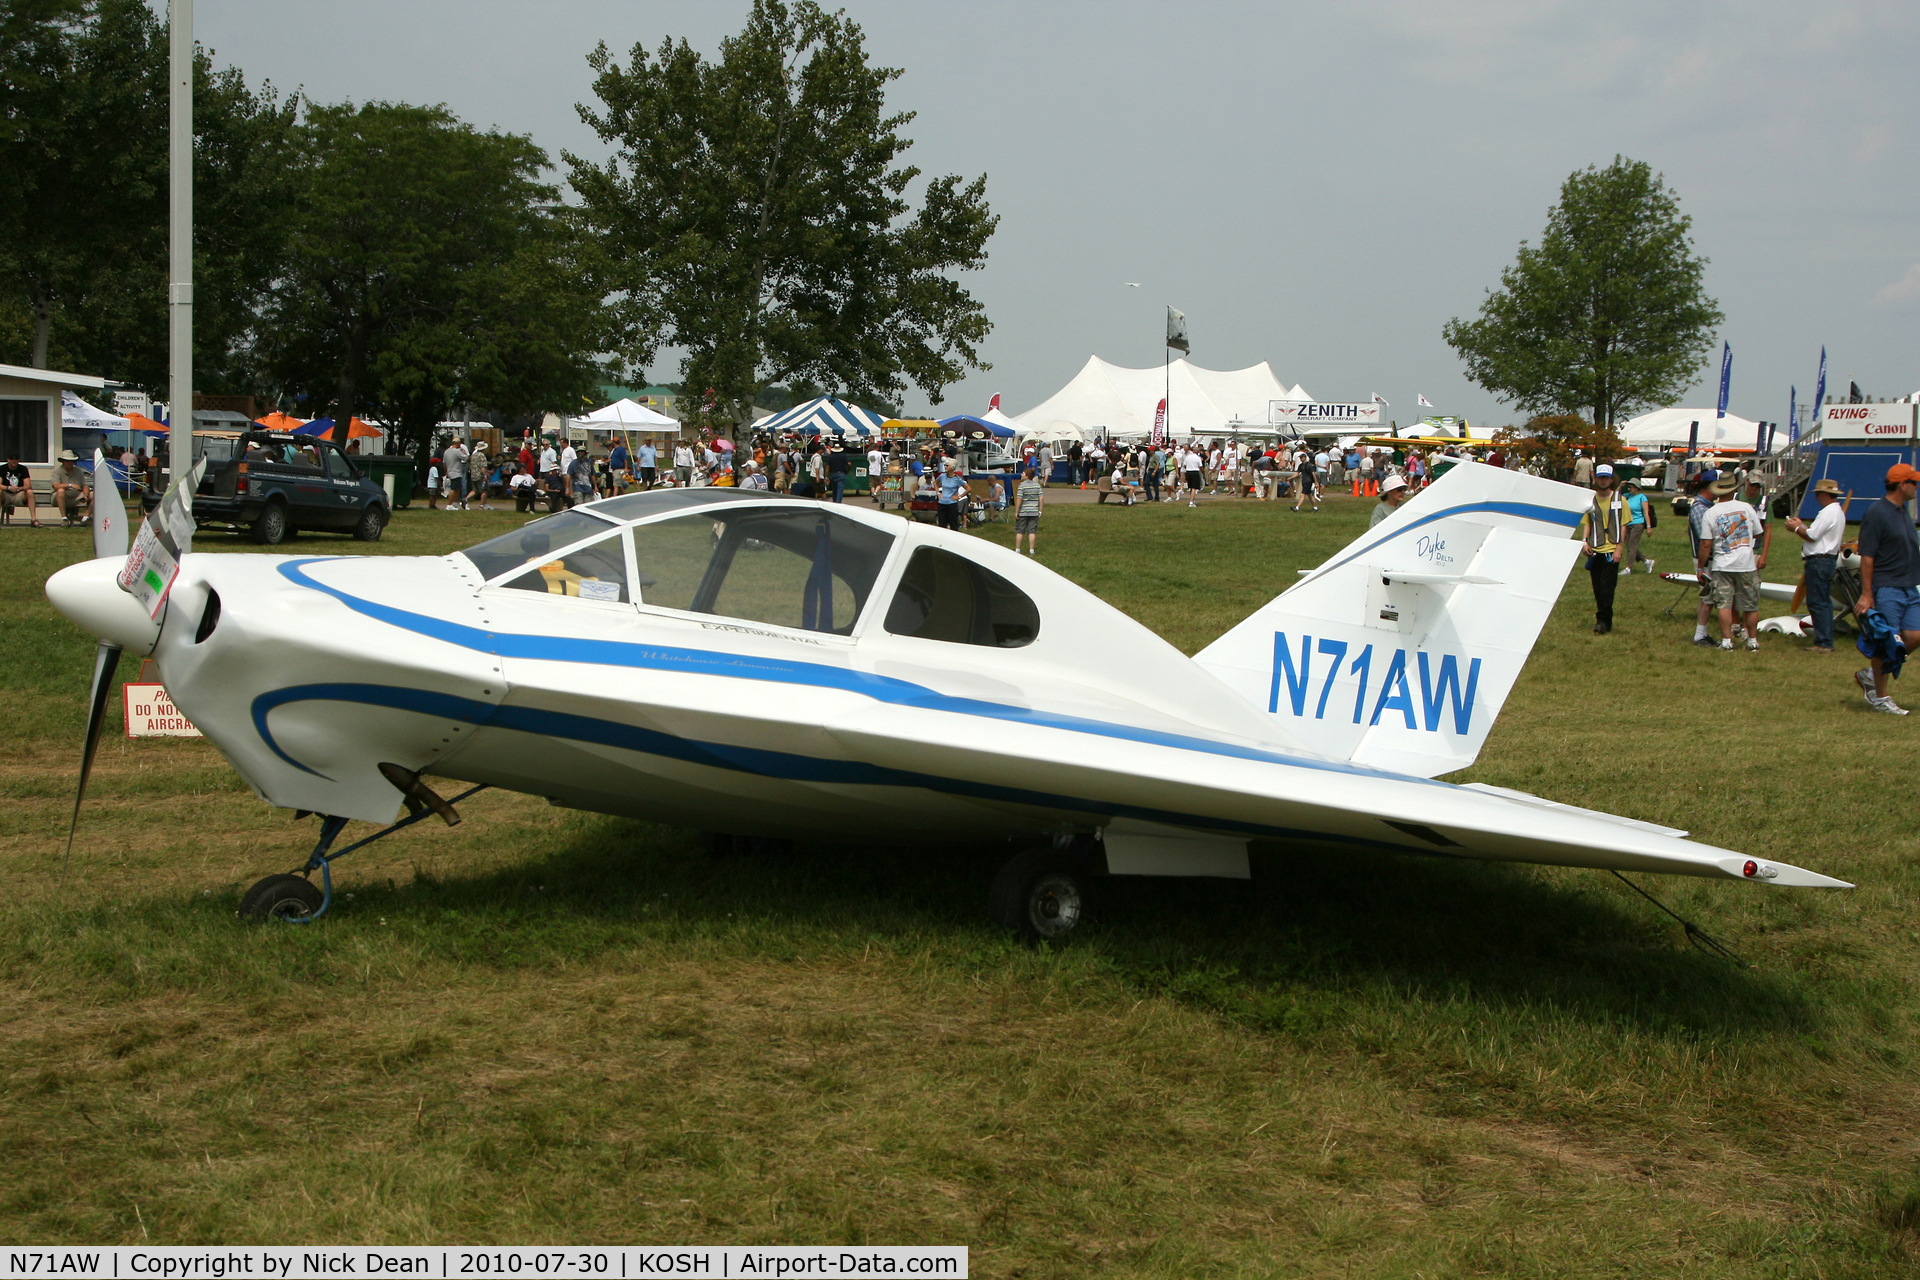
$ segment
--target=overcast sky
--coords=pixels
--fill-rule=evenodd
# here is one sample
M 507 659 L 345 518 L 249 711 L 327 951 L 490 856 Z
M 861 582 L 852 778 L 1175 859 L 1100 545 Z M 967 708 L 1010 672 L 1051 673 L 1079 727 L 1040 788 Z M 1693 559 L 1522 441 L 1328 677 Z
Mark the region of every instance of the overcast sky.
M 1279 377 L 1327 401 L 1384 395 L 1401 423 L 1417 418 L 1416 393 L 1477 423 L 1514 421 L 1515 412 L 1469 382 L 1439 332 L 1447 318 L 1472 314 L 1523 238 L 1536 241 L 1568 173 L 1622 154 L 1649 162 L 1680 196 L 1734 349 L 1731 412 L 1784 421 L 1790 383 L 1811 396 L 1821 344 L 1830 349 L 1829 391 L 1855 380 L 1876 399 L 1920 389 L 1920 118 L 1910 80 L 1920 56 L 1920 5 L 1909 3 L 1522 3 L 1379 0 L 1341 4 L 851 1 L 875 62 L 903 68 L 889 105 L 914 112 L 912 161 L 929 173 L 987 174 L 989 203 L 1001 217 L 986 269 L 964 277 L 995 325 L 983 353 L 994 367 L 948 389 L 940 412 L 979 411 L 996 390 L 1015 414 L 1053 393 L 1093 354 L 1124 365 L 1159 364 L 1165 303 L 1188 313 L 1195 363 L 1226 370 L 1268 359 Z M 573 108 L 589 94 L 588 51 L 684 37 L 707 54 L 743 23 L 748 3 L 583 0 L 197 0 L 197 35 L 220 62 L 319 100 L 439 102 L 474 123 L 529 135 L 550 152 L 602 153 Z M 1718 347 L 1685 404 L 1711 406 Z M 651 375 L 673 381 L 678 367 L 663 360 Z

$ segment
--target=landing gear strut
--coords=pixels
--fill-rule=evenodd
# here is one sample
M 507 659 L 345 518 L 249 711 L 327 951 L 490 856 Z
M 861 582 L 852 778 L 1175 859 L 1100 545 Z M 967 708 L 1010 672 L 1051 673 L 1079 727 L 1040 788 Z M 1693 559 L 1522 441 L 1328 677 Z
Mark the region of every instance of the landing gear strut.
M 417 774 L 394 765 L 381 764 L 381 771 L 402 793 L 409 811 L 407 816 L 368 837 L 335 852 L 329 850 L 349 819 L 325 814 L 319 839 L 304 866 L 295 874 L 276 874 L 260 880 L 243 895 L 237 914 L 244 920 L 307 924 L 321 919 L 330 908 L 332 897 L 330 863 L 428 817 L 438 815 L 451 827 L 461 820 L 452 806 L 488 788 L 488 784 L 475 785 L 448 802 L 431 791 Z M 323 886 L 316 888 L 308 878 L 315 869 L 321 872 Z

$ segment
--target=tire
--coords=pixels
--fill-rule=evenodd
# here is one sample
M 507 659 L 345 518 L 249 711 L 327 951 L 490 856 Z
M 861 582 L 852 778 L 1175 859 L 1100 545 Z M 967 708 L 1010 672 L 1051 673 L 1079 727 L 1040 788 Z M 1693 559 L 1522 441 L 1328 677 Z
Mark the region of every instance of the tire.
M 252 541 L 262 545 L 277 545 L 284 541 L 288 533 L 289 523 L 285 506 L 278 500 L 269 501 L 251 527 Z
M 365 542 L 376 542 L 380 540 L 387 522 L 386 515 L 383 508 L 377 503 L 370 503 L 361 515 L 354 528 L 353 535 L 356 539 Z
M 989 894 L 990 913 L 995 923 L 1010 930 L 1028 944 L 1065 941 L 1091 914 L 1092 901 L 1091 880 L 1085 868 L 1078 862 L 1047 850 L 1034 850 L 1014 857 L 996 876 Z
M 291 874 L 280 874 L 264 878 L 251 887 L 242 898 L 238 911 L 240 919 L 252 922 L 293 919 L 308 916 L 319 910 L 323 901 L 322 890 L 302 876 Z

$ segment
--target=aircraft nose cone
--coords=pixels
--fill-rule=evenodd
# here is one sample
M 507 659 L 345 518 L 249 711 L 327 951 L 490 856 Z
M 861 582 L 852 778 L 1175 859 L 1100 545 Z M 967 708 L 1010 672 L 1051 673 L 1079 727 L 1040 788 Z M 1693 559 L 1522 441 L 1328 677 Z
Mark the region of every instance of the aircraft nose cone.
M 48 599 L 60 613 L 97 638 L 117 645 L 130 652 L 144 655 L 152 652 L 161 628 L 130 595 L 120 589 L 115 579 L 124 560 L 115 556 L 74 564 L 49 577 L 45 589 Z

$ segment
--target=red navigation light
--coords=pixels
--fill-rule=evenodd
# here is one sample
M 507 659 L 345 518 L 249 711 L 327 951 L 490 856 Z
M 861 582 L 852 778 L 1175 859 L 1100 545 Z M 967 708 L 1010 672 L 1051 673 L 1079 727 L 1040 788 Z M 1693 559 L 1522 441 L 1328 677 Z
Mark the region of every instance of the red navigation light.
M 1744 863 L 1743 872 L 1744 876 L 1748 877 L 1752 877 L 1756 875 L 1758 868 L 1757 864 L 1754 860 L 1749 860 Z

